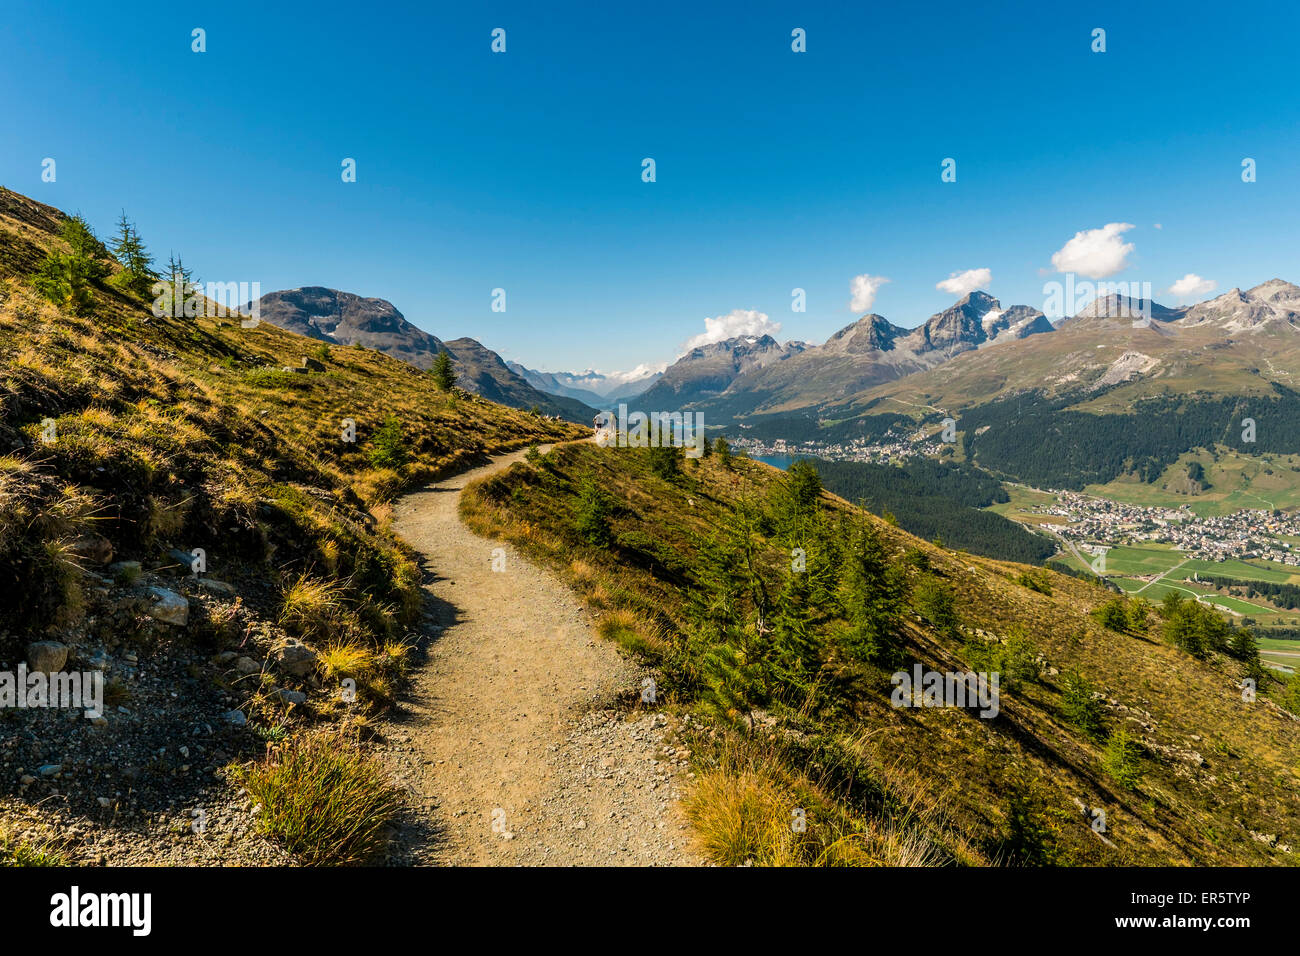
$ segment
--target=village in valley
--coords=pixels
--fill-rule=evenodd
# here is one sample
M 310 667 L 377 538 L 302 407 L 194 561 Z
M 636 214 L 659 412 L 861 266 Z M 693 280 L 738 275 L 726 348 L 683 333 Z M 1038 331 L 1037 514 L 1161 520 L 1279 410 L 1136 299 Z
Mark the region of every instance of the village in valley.
M 1062 518 L 1064 522 L 1050 522 L 1052 531 L 1077 544 L 1097 544 L 1109 547 L 1153 543 L 1168 545 L 1191 558 L 1217 562 L 1233 559 L 1260 559 L 1300 567 L 1300 544 L 1294 547 L 1286 538 L 1300 539 L 1300 516 L 1267 510 L 1243 510 L 1220 516 L 1199 516 L 1187 504 L 1175 509 L 1118 502 L 1106 498 L 1070 491 L 1053 492 L 1055 503 L 1027 507 L 1023 513 Z
M 905 436 L 888 432 L 879 440 L 856 439 L 843 442 L 791 442 L 784 439 L 765 441 L 741 436 L 732 441 L 733 449 L 742 451 L 749 456 L 756 459 L 812 457 L 828 460 L 885 464 L 901 463 L 918 456 L 939 457 L 943 445 L 938 441 L 921 435 Z

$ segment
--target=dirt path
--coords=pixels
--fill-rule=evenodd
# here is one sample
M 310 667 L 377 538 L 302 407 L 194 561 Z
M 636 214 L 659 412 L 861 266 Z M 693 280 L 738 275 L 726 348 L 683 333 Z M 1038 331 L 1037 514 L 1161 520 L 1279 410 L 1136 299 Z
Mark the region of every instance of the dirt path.
M 630 709 L 644 675 L 594 632 L 587 614 L 565 585 L 550 573 L 529 564 L 509 546 L 474 535 L 456 514 L 460 493 L 466 484 L 523 458 L 522 451 L 404 498 L 395 508 L 395 529 L 424 557 L 435 607 L 429 629 L 436 636 L 404 710 L 382 728 L 387 754 L 411 799 L 412 813 L 397 835 L 392 862 L 460 865 L 691 865 L 703 862 L 688 848 L 689 833 L 677 801 L 686 772 L 685 751 L 677 751 L 671 722 L 665 715 Z

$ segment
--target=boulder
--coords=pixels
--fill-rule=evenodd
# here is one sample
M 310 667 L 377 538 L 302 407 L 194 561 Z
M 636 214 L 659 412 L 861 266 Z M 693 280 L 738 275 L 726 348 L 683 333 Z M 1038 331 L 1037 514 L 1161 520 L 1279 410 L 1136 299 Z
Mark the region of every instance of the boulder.
M 116 578 L 133 580 L 139 577 L 142 572 L 142 566 L 140 561 L 121 561 L 111 564 L 106 570 Z
M 176 626 L 185 626 L 188 622 L 189 602 L 185 597 L 173 591 L 157 586 L 146 588 L 146 594 L 153 604 L 145 611 L 148 615 L 156 620 Z
M 277 698 L 284 704 L 299 705 L 305 704 L 308 698 L 306 693 L 283 688 L 277 688 L 274 693 Z
M 92 533 L 77 537 L 72 543 L 70 549 L 71 553 L 90 562 L 101 565 L 108 564 L 113 558 L 113 548 L 108 539 L 101 535 Z
M 299 677 L 305 676 L 314 670 L 318 657 L 317 652 L 301 642 L 294 639 L 288 639 L 278 647 L 275 653 L 275 658 L 278 669 L 287 675 Z
M 303 360 L 303 367 L 310 371 L 317 372 L 322 372 L 326 370 L 326 366 L 321 362 L 315 359 L 306 356 Z
M 68 654 L 68 647 L 62 643 L 51 641 L 41 641 L 29 644 L 27 648 L 27 663 L 29 671 L 48 674 L 61 671 L 67 662 Z
M 172 548 L 167 553 L 169 557 L 180 565 L 180 569 L 186 573 L 193 573 L 196 556 L 189 552 L 180 549 Z

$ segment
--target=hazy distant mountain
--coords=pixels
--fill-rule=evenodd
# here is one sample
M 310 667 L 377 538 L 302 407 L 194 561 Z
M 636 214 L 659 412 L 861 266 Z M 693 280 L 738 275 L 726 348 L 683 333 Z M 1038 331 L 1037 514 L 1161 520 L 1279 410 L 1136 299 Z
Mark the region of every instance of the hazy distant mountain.
M 446 348 L 453 357 L 460 387 L 493 401 L 515 408 L 530 408 L 536 405 L 544 414 L 558 414 L 565 419 L 582 424 L 591 424 L 596 414 L 596 409 L 568 396 L 556 396 L 538 390 L 508 368 L 498 354 L 471 338 L 465 337 L 446 342 Z
M 663 372 L 641 366 L 629 372 L 615 373 L 602 373 L 590 369 L 582 373 L 564 372 L 549 373 L 533 370 L 515 362 L 507 362 L 508 367 L 535 387 L 552 394 L 569 396 L 599 407 L 608 407 L 610 403 L 628 399 L 639 395 L 659 380 Z
M 554 414 L 575 422 L 589 425 L 597 411 L 572 397 L 551 395 L 541 391 L 510 370 L 497 354 L 469 337 L 445 342 L 411 324 L 389 301 L 321 287 L 306 287 L 265 294 L 259 301 L 261 319 L 279 327 L 321 340 L 341 345 L 359 345 L 396 357 L 420 368 L 429 369 L 439 351 L 445 349 L 452 356 L 460 388 L 514 408 L 538 408 L 543 414 Z

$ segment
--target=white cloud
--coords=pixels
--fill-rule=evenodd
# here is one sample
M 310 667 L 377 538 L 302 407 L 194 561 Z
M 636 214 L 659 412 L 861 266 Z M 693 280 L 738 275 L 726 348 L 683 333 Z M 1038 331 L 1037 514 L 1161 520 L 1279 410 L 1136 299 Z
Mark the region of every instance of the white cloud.
M 1168 291 L 1180 300 L 1195 298 L 1202 296 L 1214 289 L 1217 285 L 1217 281 L 1203 278 L 1193 273 L 1189 273 L 1182 278 L 1173 283 Z
M 978 289 L 985 288 L 991 284 L 992 275 L 990 268 L 981 268 L 951 273 L 949 278 L 936 284 L 936 289 L 947 292 L 960 298 Z
M 780 323 L 771 321 L 766 313 L 753 310 L 736 309 L 725 315 L 713 318 L 705 318 L 706 331 L 688 340 L 682 347 L 682 354 L 700 346 L 720 342 L 738 336 L 755 336 L 769 335 L 776 337 L 780 332 L 782 327 Z
M 1114 275 L 1127 267 L 1127 256 L 1135 249 L 1134 245 L 1123 241 L 1122 234 L 1135 227 L 1129 223 L 1109 223 L 1102 227 L 1078 232 L 1057 252 L 1052 255 L 1051 262 L 1058 272 L 1078 274 L 1091 279 L 1105 278 Z
M 1162 230 L 1163 228 L 1162 224 L 1160 223 L 1154 223 L 1154 228 L 1158 230 Z
M 887 278 L 862 274 L 851 279 L 851 296 L 850 309 L 855 312 L 865 312 L 872 308 L 877 294 L 881 286 L 891 280 Z

